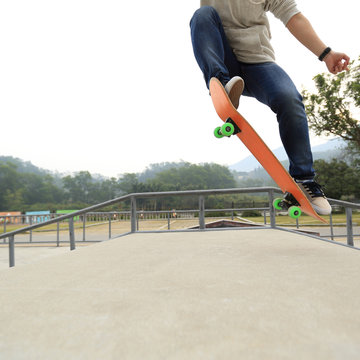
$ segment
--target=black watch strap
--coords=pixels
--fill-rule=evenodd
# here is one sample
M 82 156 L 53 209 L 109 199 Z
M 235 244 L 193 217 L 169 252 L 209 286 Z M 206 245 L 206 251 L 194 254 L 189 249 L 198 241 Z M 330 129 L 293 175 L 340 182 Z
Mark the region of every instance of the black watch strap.
M 318 59 L 321 61 L 323 61 L 323 60 L 327 54 L 331 51 L 331 48 L 329 47 L 327 47 L 321 54 Z

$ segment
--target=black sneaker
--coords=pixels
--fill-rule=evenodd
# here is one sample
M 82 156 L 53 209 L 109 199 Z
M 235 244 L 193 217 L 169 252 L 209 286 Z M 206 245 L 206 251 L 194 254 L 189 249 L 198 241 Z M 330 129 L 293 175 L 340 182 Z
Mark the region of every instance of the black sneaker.
M 299 180 L 295 180 L 301 189 L 307 197 L 316 212 L 320 215 L 328 215 L 331 213 L 332 209 L 320 185 L 316 182 L 312 180 L 307 180 L 303 181 Z

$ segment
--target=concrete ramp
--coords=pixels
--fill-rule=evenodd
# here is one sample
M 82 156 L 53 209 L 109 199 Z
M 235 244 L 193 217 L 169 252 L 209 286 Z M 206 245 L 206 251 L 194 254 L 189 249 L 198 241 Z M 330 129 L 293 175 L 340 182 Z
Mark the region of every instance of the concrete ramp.
M 208 231 L 180 233 L 134 234 L 42 260 L 36 263 L 0 271 L 0 359 L 10 359 L 195 359 L 360 359 L 360 251 L 279 230 L 257 230 Z

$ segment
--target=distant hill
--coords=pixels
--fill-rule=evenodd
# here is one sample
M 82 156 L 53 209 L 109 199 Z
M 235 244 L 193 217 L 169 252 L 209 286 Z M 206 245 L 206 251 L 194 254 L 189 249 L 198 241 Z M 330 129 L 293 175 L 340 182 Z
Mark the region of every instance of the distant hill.
M 340 157 L 342 149 L 345 145 L 345 142 L 341 138 L 337 138 L 327 142 L 323 144 L 312 147 L 313 156 L 314 160 L 322 159 L 325 160 L 330 160 L 333 158 Z M 238 172 L 250 172 L 261 166 L 254 156 L 251 155 L 246 158 L 234 164 L 229 166 L 230 170 Z M 283 147 L 281 147 L 272 151 L 281 162 L 288 162 L 286 153 Z
M 0 164 L 4 164 L 11 163 L 16 165 L 17 169 L 18 172 L 23 173 L 32 173 L 44 175 L 48 173 L 49 173 L 49 171 L 44 169 L 42 169 L 34 165 L 29 161 L 25 161 L 11 156 L 0 156 Z
M 0 164 L 6 164 L 11 163 L 16 166 L 17 172 L 22 173 L 31 173 L 39 175 L 50 175 L 57 181 L 63 177 L 74 173 L 70 172 L 66 172 L 62 173 L 41 168 L 33 164 L 29 161 L 25 161 L 19 158 L 14 157 L 10 156 L 0 156 Z M 107 178 L 100 174 L 92 174 L 92 176 L 96 181 L 101 181 Z

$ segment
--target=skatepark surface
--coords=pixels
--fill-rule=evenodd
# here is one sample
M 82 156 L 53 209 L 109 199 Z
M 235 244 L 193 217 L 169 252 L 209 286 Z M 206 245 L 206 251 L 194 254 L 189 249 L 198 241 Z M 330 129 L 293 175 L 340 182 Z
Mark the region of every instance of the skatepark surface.
M 0 359 L 318 359 L 360 359 L 360 308 L 357 303 L 360 296 L 360 251 L 297 234 L 275 229 L 254 229 L 163 233 L 137 233 L 111 240 L 44 257 L 35 262 L 0 270 Z

